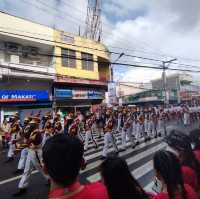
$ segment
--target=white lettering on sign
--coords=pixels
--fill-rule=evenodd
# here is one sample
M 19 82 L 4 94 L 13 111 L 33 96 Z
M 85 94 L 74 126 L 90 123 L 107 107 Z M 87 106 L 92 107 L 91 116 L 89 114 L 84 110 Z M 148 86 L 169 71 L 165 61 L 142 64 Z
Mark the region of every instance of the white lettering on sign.
M 2 97 L 0 98 L 4 99 L 8 99 L 10 97 L 7 95 L 2 95 Z

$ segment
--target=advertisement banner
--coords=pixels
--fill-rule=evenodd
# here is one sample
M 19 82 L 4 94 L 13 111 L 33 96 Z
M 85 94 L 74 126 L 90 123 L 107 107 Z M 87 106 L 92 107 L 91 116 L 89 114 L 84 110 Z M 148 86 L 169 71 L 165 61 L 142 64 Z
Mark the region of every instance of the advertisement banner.
M 44 101 L 49 100 L 49 94 L 47 90 L 0 90 L 0 102 L 27 102 L 40 101 Z
M 91 99 L 103 99 L 104 97 L 104 96 L 103 92 L 95 91 L 88 91 L 88 98 Z
M 54 90 L 55 92 L 55 97 L 58 98 L 72 98 L 73 94 L 72 96 L 72 90 L 68 89 L 56 89 Z
M 73 99 L 88 99 L 88 91 L 80 90 L 73 90 Z

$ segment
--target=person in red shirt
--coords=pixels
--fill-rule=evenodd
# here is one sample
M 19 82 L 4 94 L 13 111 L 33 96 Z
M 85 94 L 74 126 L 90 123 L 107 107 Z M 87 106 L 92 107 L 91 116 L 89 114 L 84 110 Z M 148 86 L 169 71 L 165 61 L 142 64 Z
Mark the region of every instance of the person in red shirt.
M 86 185 L 81 185 L 78 179 L 79 173 L 83 163 L 83 158 L 84 148 L 82 142 L 78 138 L 69 136 L 62 134 L 58 134 L 48 139 L 45 144 L 43 148 L 43 160 L 44 164 L 43 169 L 45 173 L 49 175 L 51 183 L 50 190 L 48 198 L 51 199 L 108 199 L 108 194 L 106 188 L 103 184 L 99 183 L 94 183 Z
M 181 132 L 175 131 L 174 129 L 168 137 L 167 135 L 166 141 L 169 147 L 168 146 L 168 150 L 174 152 L 172 153 L 176 154 L 180 161 L 184 180 L 185 183 L 188 184 L 193 187 L 195 191 L 198 191 L 199 190 L 200 178 L 200 165 L 193 152 L 191 144 L 191 140 L 190 137 Z
M 190 132 L 190 136 L 193 146 L 194 153 L 196 158 L 199 162 L 200 164 L 200 129 L 196 129 Z
M 186 184 L 184 184 L 184 182 L 182 174 L 180 162 L 176 155 L 171 152 L 163 150 L 155 153 L 153 160 L 155 172 L 156 172 L 156 176 L 159 182 L 160 186 L 160 190 L 158 194 L 153 198 L 155 199 L 197 199 L 197 194 L 190 185 Z
M 152 194 L 148 194 L 144 191 L 140 185 L 134 178 L 131 173 L 125 160 L 122 159 L 118 157 L 112 156 L 114 157 L 107 157 L 105 161 L 101 164 L 100 168 L 101 178 L 102 176 L 102 181 L 105 185 L 107 188 L 109 195 L 109 199 L 146 199 L 150 198 L 149 199 L 153 197 Z

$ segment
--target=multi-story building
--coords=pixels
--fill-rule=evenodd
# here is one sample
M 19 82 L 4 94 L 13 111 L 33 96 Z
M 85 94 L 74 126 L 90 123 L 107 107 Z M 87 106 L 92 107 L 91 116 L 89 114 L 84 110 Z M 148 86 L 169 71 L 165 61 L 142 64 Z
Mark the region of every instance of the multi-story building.
M 104 45 L 85 38 L 79 36 L 75 36 L 65 32 L 59 31 L 55 31 L 55 44 L 56 66 L 56 77 L 54 83 L 54 105 L 65 111 L 72 109 L 85 109 L 89 108 L 93 105 L 99 104 L 104 98 L 110 78 L 109 60 L 110 58 L 108 51 Z
M 200 86 L 196 85 L 194 85 L 193 80 L 191 75 L 187 74 L 175 74 L 168 76 L 166 79 L 166 88 L 167 98 L 170 104 L 171 103 L 177 103 L 188 102 L 189 104 L 193 104 L 200 101 Z M 152 80 L 152 89 L 150 89 L 131 95 L 127 96 L 123 98 L 124 102 L 125 103 L 130 104 L 163 104 L 165 99 L 165 95 L 163 81 L 161 78 L 159 79 Z
M 53 54 L 54 48 L 53 35 L 53 30 L 45 26 L 38 24 L 13 16 L 0 12 L 0 99 L 1 121 L 4 116 L 13 114 L 13 112 L 19 112 L 22 117 L 27 111 L 32 112 L 31 108 L 34 109 L 35 113 L 42 109 L 44 109 L 52 107 L 52 87 L 55 74 L 55 70 L 52 56 L 43 56 L 43 54 Z
M 84 106 L 89 107 L 94 104 L 99 104 L 104 98 L 105 93 L 110 76 L 109 61 L 109 53 L 105 46 L 99 43 L 84 38 L 60 31 L 14 16 L 0 12 L 0 99 L 1 121 L 4 116 L 13 114 L 15 112 L 19 112 L 22 117 L 29 112 L 43 110 L 54 107 L 65 109 Z

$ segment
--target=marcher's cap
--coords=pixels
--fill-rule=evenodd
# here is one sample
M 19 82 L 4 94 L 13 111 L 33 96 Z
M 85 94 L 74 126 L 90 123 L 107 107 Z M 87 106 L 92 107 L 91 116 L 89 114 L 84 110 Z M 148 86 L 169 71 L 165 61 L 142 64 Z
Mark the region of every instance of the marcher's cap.
M 40 122 L 40 118 L 35 116 L 32 116 L 31 119 L 30 124 L 39 124 Z
M 15 113 L 15 115 L 14 113 L 12 117 L 18 119 L 19 119 L 19 113 Z
M 190 137 L 181 132 L 174 130 L 165 138 L 165 142 L 171 147 L 179 151 L 192 151 L 191 142 L 191 141 Z

